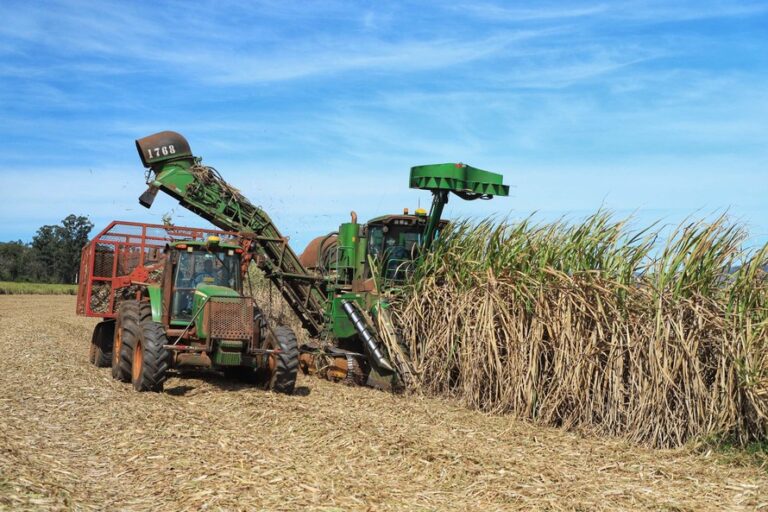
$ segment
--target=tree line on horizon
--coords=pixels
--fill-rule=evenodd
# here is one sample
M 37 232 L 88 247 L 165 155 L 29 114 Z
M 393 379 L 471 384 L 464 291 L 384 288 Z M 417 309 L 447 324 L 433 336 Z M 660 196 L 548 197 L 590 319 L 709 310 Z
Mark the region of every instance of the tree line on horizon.
M 93 224 L 88 217 L 70 214 L 57 225 L 45 225 L 40 227 L 29 244 L 19 240 L 0 243 L 0 281 L 28 282 L 73 284 L 77 282 L 81 249 L 88 241 Z

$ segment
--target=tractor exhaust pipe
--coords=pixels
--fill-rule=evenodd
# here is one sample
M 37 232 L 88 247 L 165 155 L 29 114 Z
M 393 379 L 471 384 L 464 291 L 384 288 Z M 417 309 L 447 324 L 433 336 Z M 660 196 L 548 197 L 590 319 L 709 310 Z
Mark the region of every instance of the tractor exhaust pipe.
M 380 343 L 374 337 L 370 332 L 365 322 L 351 302 L 343 299 L 341 302 L 343 309 L 364 341 L 366 347 L 373 358 L 377 366 L 391 372 L 396 372 L 382 352 Z

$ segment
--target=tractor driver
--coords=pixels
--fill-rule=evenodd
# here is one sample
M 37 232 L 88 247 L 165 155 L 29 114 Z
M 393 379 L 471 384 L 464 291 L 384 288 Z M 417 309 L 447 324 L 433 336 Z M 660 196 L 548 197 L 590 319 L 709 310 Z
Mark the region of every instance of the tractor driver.
M 203 264 L 203 269 L 198 272 L 195 276 L 194 281 L 194 285 L 196 286 L 199 284 L 207 282 L 214 282 L 216 279 L 216 272 L 213 265 L 213 261 L 209 259 L 206 259 Z

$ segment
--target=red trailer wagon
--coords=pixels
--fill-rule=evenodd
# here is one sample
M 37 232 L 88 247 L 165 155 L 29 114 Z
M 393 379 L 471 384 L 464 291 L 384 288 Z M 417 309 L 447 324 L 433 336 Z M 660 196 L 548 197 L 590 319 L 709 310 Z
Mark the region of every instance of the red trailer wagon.
M 90 350 L 90 362 L 103 367 L 110 366 L 116 314 L 122 300 L 140 299 L 141 285 L 160 282 L 163 267 L 164 249 L 167 244 L 180 240 L 203 240 L 214 234 L 224 240 L 237 238 L 237 234 L 220 230 L 119 221 L 113 221 L 82 248 L 76 309 L 77 315 L 103 318 L 94 328 Z

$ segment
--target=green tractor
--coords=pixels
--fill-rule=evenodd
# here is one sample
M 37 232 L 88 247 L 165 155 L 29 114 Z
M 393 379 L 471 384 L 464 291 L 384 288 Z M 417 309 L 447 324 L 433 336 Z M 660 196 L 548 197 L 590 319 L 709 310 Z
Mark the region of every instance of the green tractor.
M 230 232 L 224 241 L 219 235 L 172 240 L 161 248 L 157 246 L 159 238 L 150 234 L 169 232 L 174 228 L 115 222 L 83 249 L 77 313 L 105 318 L 94 332 L 112 334 L 111 346 L 95 334 L 93 343 L 98 354 L 110 354 L 114 379 L 132 383 L 136 391 L 161 391 L 169 369 L 210 368 L 281 393 L 293 393 L 298 369 L 298 348 L 295 333 L 285 325 L 272 328 L 253 299 L 243 293 L 243 277 L 251 256 Z M 96 291 L 115 290 L 99 311 L 94 311 Z M 123 236 L 129 227 L 142 234 Z

